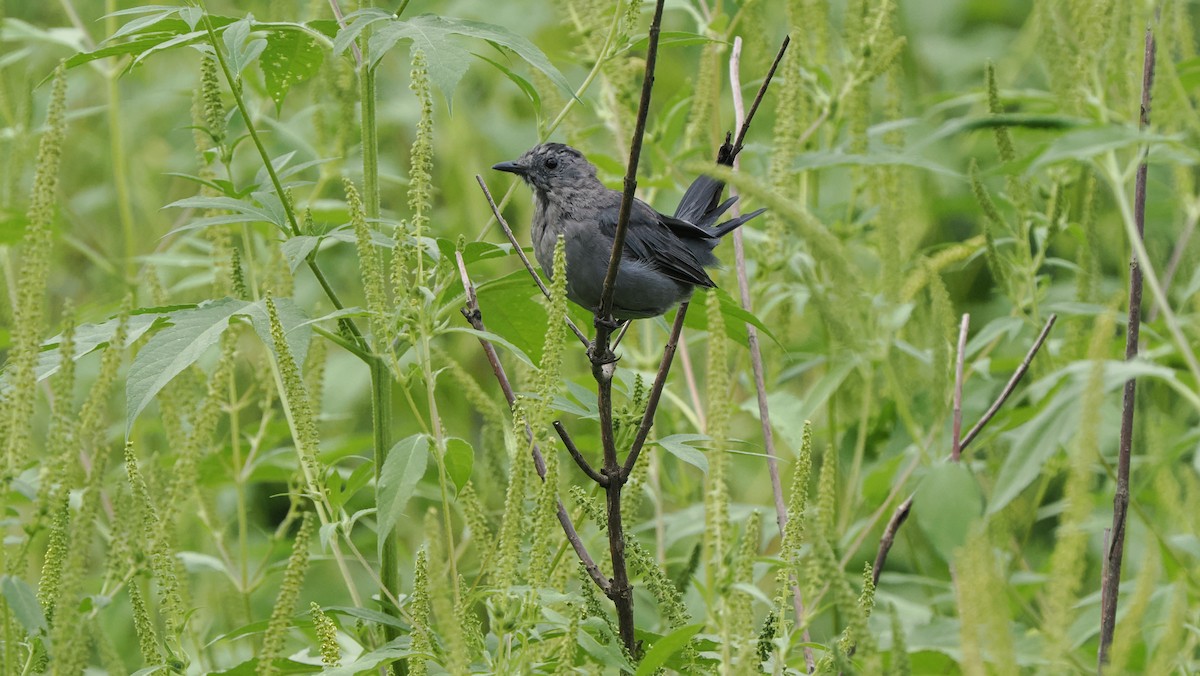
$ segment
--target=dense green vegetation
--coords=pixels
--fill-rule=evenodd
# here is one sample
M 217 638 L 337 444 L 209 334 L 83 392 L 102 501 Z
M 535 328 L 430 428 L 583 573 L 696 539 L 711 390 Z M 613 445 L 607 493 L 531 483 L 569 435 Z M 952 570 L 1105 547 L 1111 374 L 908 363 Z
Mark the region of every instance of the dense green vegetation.
M 551 423 L 559 420 L 592 466 L 601 465 L 600 410 L 589 356 L 562 320 L 592 332 L 592 316 L 566 302 L 561 284 L 543 298 L 499 228 L 474 176 L 481 175 L 525 245 L 532 211 L 525 186 L 488 168 L 547 138 L 579 147 L 619 189 L 633 138 L 653 4 L 630 0 L 523 2 L 217 1 L 161 6 L 114 0 L 0 5 L 0 351 L 0 475 L 5 537 L 0 552 L 0 674 L 159 673 L 806 673 L 1067 673 L 1095 671 L 1101 640 L 1101 585 L 1113 522 L 1123 384 L 1137 377 L 1128 521 L 1109 673 L 1189 673 L 1200 670 L 1200 392 L 1196 175 L 1200 70 L 1191 3 L 1052 0 L 1037 3 L 772 0 L 667 2 L 639 177 L 639 196 L 668 213 L 701 170 L 726 178 L 747 207 L 770 210 L 743 230 L 750 308 L 743 307 L 732 241 L 720 246 L 719 289 L 695 295 L 649 437 L 620 499 L 633 595 L 634 650 L 622 644 L 615 607 L 594 582 L 612 574 L 604 490 L 575 465 Z M 636 322 L 616 350 L 614 434 L 621 458 L 634 441 L 671 327 L 672 316 Z M 735 118 L 729 62 L 740 37 L 740 93 L 753 99 L 785 34 L 793 39 L 751 128 L 736 171 L 711 162 Z M 1124 360 L 1132 251 L 1146 277 L 1139 358 Z M 1159 40 L 1149 126 L 1139 130 L 1145 29 Z M 968 432 L 988 411 L 1048 325 L 1049 333 L 1013 393 L 977 435 Z M 599 570 L 589 576 L 559 523 L 558 499 Z M 1137 235 L 1136 167 L 1148 161 L 1144 250 Z M 511 410 L 482 345 L 494 346 L 517 399 Z M 761 348 L 765 394 L 760 405 L 751 363 L 754 342 Z M 483 330 L 469 325 L 467 278 L 477 290 Z M 895 536 L 876 585 L 871 578 L 881 541 Z

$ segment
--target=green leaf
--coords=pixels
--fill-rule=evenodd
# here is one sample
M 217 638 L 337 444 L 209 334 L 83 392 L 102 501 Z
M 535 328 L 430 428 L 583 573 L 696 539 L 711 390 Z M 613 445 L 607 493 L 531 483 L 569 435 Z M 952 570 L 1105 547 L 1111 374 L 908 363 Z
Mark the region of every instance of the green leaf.
M 394 18 L 394 13 L 376 8 L 366 8 L 344 16 L 345 27 L 339 30 L 334 40 L 332 51 L 334 55 L 340 55 L 355 41 L 366 27 L 374 23 Z
M 267 44 L 260 60 L 267 92 L 275 103 L 277 112 L 281 110 L 284 98 L 291 87 L 312 77 L 318 72 L 323 60 L 323 51 L 312 37 L 298 30 L 273 30 L 267 33 Z
M 541 101 L 540 96 L 535 87 L 527 80 L 514 72 L 506 66 L 480 54 L 472 52 L 474 56 L 492 65 L 517 86 L 532 104 L 535 117 L 540 119 L 541 113 Z
M 156 395 L 177 375 L 200 359 L 208 349 L 217 343 L 234 316 L 248 316 L 255 330 L 266 345 L 273 347 L 265 301 L 252 303 L 232 298 L 225 298 L 167 314 L 170 325 L 149 339 L 134 358 L 126 382 L 126 433 L 130 431 L 134 421 Z M 311 328 L 301 326 L 309 319 L 290 300 L 280 298 L 275 301 L 288 344 L 297 363 L 303 365 L 311 335 Z
M 794 169 L 799 171 L 819 169 L 837 166 L 907 166 L 954 178 L 962 178 L 961 174 L 936 162 L 914 155 L 892 152 L 872 152 L 865 154 L 848 154 L 838 150 L 826 150 L 799 154 L 793 165 Z
M 478 338 L 486 340 L 506 348 L 523 362 L 528 365 L 536 368 L 534 363 L 526 353 L 518 347 L 498 334 L 490 331 L 479 331 L 472 328 L 464 327 L 445 327 L 441 331 L 445 333 L 457 332 L 470 334 Z
M 227 197 L 208 197 L 198 196 L 178 200 L 167 205 L 162 208 L 189 208 L 201 210 L 211 209 L 215 210 L 230 211 L 252 217 L 250 220 L 272 223 L 286 232 L 286 222 L 281 207 L 277 208 L 275 204 L 259 204 L 246 200 L 235 199 Z M 255 193 L 254 198 L 261 198 L 269 193 Z
M 105 40 L 106 43 L 151 27 L 177 15 L 181 7 L 177 6 L 153 5 L 115 12 L 106 16 L 114 16 L 136 14 L 143 14 L 147 15 L 130 21 L 122 26 Z M 186 25 L 183 21 L 180 25 Z
M 923 477 L 916 490 L 913 506 L 914 517 L 944 561 L 952 561 L 954 550 L 963 544 L 971 528 L 983 513 L 983 497 L 977 480 L 962 463 L 946 462 L 935 466 Z
M 168 315 L 171 325 L 150 338 L 138 352 L 130 367 L 126 385 L 126 434 L 130 431 L 137 417 L 157 394 L 177 375 L 193 364 L 211 347 L 217 343 L 233 316 L 245 312 L 248 302 L 230 298 L 203 303 L 194 309 L 181 310 Z
M 381 552 L 385 543 L 391 536 L 417 484 L 424 475 L 429 455 L 429 440 L 426 434 L 415 434 L 396 443 L 388 452 L 381 469 L 376 489 L 378 544 Z
M 443 459 L 447 473 L 455 485 L 457 491 L 461 491 L 463 487 L 471 477 L 474 461 L 474 451 L 472 447 L 466 440 L 452 436 L 446 440 L 446 449 Z
M 857 364 L 852 360 L 830 363 L 825 373 L 807 392 L 802 398 L 792 393 L 792 388 L 775 388 L 767 394 L 769 413 L 772 425 L 779 433 L 784 443 L 794 450 L 799 449 L 803 438 L 804 421 L 813 419 L 819 409 L 838 389 Z M 740 408 L 758 418 L 759 412 L 756 398 L 749 398 Z
M 511 50 L 574 98 L 574 93 L 564 77 L 551 63 L 542 51 L 526 38 L 515 34 L 502 27 L 475 21 L 425 14 L 406 20 L 392 20 L 374 32 L 370 40 L 370 50 L 373 67 L 399 40 L 412 40 L 412 50 L 422 49 L 428 59 L 430 79 L 444 95 L 448 103 L 452 101 L 454 90 L 469 66 L 469 52 L 450 39 L 454 35 L 482 39 Z
M 234 76 L 240 76 L 244 70 L 260 56 L 267 46 L 267 41 L 262 38 L 251 38 L 252 14 L 243 19 L 237 21 L 225 28 L 222 36 L 228 56 L 228 65 Z
M 326 668 L 321 672 L 326 676 L 353 676 L 357 674 L 377 672 L 379 667 L 388 665 L 397 660 L 423 654 L 427 658 L 432 656 L 412 651 L 409 647 L 410 643 L 410 637 L 402 636 L 376 649 L 361 655 L 352 662 L 343 666 Z
M 131 55 L 140 55 L 148 50 L 161 44 L 172 38 L 174 34 L 166 33 L 156 33 L 142 36 L 129 41 L 107 45 L 89 52 L 83 52 L 77 53 L 67 59 L 64 63 L 65 68 L 69 69 L 98 60 L 114 56 Z
M 746 325 L 749 324 L 757 328 L 760 334 L 764 335 L 778 345 L 780 344 L 772 331 L 759 319 L 753 314 L 743 309 L 738 301 L 723 289 L 703 289 L 694 297 L 685 321 L 685 326 L 697 330 L 708 331 L 708 319 L 702 303 L 704 293 L 715 293 L 718 297 L 722 316 L 724 320 L 725 334 L 728 338 L 742 346 L 748 346 L 749 340 Z
M 988 514 L 997 513 L 1042 475 L 1045 463 L 1076 436 L 1080 422 L 1085 388 L 1089 386 L 1093 361 L 1078 361 L 1034 383 L 1025 394 L 1030 401 L 1040 402 L 1041 409 L 1034 417 L 1009 434 L 1015 437 L 994 484 L 987 510 Z M 1130 362 L 1106 360 L 1102 379 L 1104 392 L 1111 392 L 1121 388 L 1128 377 L 1152 377 L 1171 382 L 1176 381 L 1176 372 L 1170 368 L 1139 360 Z
M 1087 127 L 1068 132 L 1060 136 L 1036 156 L 1026 171 L 1027 176 L 1046 166 L 1058 162 L 1087 160 L 1105 152 L 1138 145 L 1177 142 L 1180 137 L 1176 135 L 1164 135 L 1140 130 L 1133 126 L 1112 124 L 1112 125 Z
M 308 316 L 289 298 L 275 298 L 274 301 L 281 325 L 290 351 L 297 365 L 304 366 L 312 334 L 311 322 Z M 278 357 L 270 331 L 270 320 L 264 299 L 246 306 L 244 313 L 251 321 L 252 326 L 264 344 Z
M 657 440 L 653 442 L 675 457 L 684 462 L 699 468 L 702 472 L 707 473 L 708 469 L 708 462 L 706 454 L 689 444 L 701 441 L 706 442 L 711 440 L 711 436 L 700 434 L 674 434 Z
M 673 656 L 689 644 L 692 638 L 704 625 L 700 624 L 695 624 L 682 627 L 665 636 L 653 644 L 639 663 L 635 676 L 652 676 Z
M 488 281 L 477 286 L 477 295 L 483 320 L 489 331 L 503 337 L 530 359 L 531 363 L 540 363 L 549 321 L 544 305 L 540 302 L 541 294 L 526 270 L 521 269 L 495 280 Z
M 75 348 L 72 359 L 76 361 L 97 349 L 110 343 L 115 334 L 119 320 L 115 318 L 98 324 L 86 324 L 76 327 Z M 196 306 L 189 305 L 164 308 L 149 308 L 138 310 L 131 314 L 127 322 L 127 341 L 120 349 L 127 348 L 167 316 L 171 312 Z M 39 382 L 51 376 L 61 368 L 61 353 L 59 347 L 62 337 L 58 335 L 44 342 L 35 369 Z M 0 392 L 6 387 L 4 379 L 0 377 Z
M 3 595 L 8 607 L 12 614 L 25 629 L 27 634 L 32 636 L 47 631 L 47 625 L 43 610 L 31 586 L 22 579 L 9 575 L 0 576 L 0 591 Z

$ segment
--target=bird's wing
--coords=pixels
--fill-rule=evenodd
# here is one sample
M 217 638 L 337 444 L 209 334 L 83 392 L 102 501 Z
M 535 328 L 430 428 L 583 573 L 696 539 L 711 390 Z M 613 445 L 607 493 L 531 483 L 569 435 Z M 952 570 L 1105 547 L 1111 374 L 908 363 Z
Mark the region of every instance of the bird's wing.
M 692 229 L 691 237 L 703 236 L 701 230 L 695 226 L 661 214 L 640 200 L 635 200 L 631 212 L 625 240 L 625 255 L 649 263 L 669 278 L 684 283 L 713 288 L 715 285 L 696 256 L 685 244 L 672 226 L 667 224 L 666 219 Z M 600 224 L 603 231 L 611 237 L 615 236 L 617 216 L 621 194 L 613 190 L 609 195 L 616 197 L 615 208 L 599 210 L 608 216 Z

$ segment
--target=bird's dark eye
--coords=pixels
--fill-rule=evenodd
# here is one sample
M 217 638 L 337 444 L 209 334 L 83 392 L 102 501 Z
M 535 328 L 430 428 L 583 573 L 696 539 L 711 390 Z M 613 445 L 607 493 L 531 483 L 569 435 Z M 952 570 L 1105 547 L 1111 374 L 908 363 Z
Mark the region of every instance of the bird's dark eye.
M 550 157 L 543 162 L 545 168 L 552 170 L 556 168 L 559 163 L 557 159 L 558 158 Z

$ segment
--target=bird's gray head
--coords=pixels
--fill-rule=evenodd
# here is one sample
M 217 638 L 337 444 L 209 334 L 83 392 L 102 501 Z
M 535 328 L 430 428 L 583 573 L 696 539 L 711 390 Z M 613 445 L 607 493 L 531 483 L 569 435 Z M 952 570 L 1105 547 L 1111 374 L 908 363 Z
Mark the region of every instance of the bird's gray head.
M 545 193 L 553 193 L 560 190 L 568 191 L 589 188 L 601 185 L 596 177 L 596 169 L 584 156 L 581 152 L 567 145 L 559 143 L 544 143 L 536 146 L 527 151 L 516 161 L 498 163 L 492 167 L 497 170 L 516 174 L 535 190 Z

